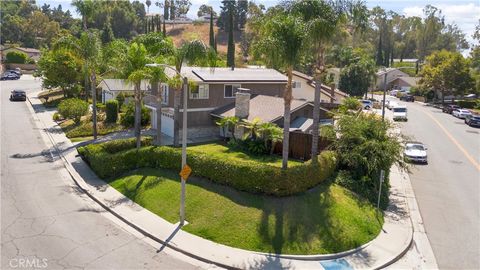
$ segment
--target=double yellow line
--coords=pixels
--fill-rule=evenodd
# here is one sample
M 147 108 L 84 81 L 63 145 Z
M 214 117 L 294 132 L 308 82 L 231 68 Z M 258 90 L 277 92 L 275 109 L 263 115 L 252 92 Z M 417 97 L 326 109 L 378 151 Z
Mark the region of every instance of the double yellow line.
M 457 147 L 464 155 L 474 166 L 479 172 L 480 170 L 480 165 L 475 159 L 475 158 L 470 155 L 466 150 L 451 134 L 431 113 L 427 112 L 425 112 L 440 128 L 446 135 Z

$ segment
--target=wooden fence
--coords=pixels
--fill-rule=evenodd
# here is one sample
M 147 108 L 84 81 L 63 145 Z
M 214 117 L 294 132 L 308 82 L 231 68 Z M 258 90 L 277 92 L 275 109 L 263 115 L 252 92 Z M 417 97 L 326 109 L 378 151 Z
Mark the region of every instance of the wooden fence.
M 290 132 L 289 141 L 289 158 L 297 159 L 306 161 L 311 159 L 312 135 L 307 133 L 299 132 Z M 318 146 L 318 151 L 319 153 L 327 148 L 332 142 L 320 136 Z M 274 153 L 282 155 L 283 144 L 284 143 L 280 142 L 275 144 Z

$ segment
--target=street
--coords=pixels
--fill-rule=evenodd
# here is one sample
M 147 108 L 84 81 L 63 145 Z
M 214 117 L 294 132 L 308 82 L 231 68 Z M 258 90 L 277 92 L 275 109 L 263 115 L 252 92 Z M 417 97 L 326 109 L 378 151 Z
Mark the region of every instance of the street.
M 10 102 L 8 98 L 11 90 L 39 91 L 41 82 L 28 75 L 24 75 L 19 81 L 0 81 L 1 138 L 1 269 L 27 268 L 60 269 L 190 269 L 199 268 L 199 263 L 190 258 L 167 249 L 158 252 L 160 244 L 151 241 L 118 220 L 95 203 L 78 189 L 73 182 L 51 148 L 46 145 L 45 140 L 25 102 Z
M 395 100 L 408 108 L 408 122 L 399 123 L 403 134 L 407 135 L 413 140 L 423 142 L 428 148 L 429 165 L 416 165 L 411 168 L 410 178 L 424 223 L 425 229 L 440 269 L 480 269 L 480 187 L 480 129 L 465 125 L 462 119 L 458 119 L 437 109 L 417 103 L 407 102 L 401 102 L 391 96 L 387 99 Z

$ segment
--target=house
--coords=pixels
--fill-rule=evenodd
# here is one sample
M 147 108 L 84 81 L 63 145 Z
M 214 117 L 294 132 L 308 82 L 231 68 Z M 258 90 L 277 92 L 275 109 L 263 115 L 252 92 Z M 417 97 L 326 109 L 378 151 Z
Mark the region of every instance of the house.
M 287 81 L 287 77 L 281 73 L 272 69 L 256 68 L 213 68 L 191 67 L 182 67 L 182 76 L 186 77 L 196 85 L 193 89 L 189 89 L 188 100 L 188 137 L 205 137 L 218 136 L 218 128 L 215 123 L 215 118 L 210 114 L 217 109 L 235 103 L 236 93 L 240 87 L 249 89 L 251 95 L 261 95 L 275 97 L 282 97 Z M 160 90 L 163 97 L 162 102 L 162 132 L 169 136 L 173 136 L 174 90 L 168 84 L 161 84 Z M 152 128 L 156 129 L 156 101 L 152 96 L 144 98 L 145 104 L 151 111 L 152 117 Z M 169 69 L 166 69 L 167 76 L 172 77 L 176 74 Z M 180 109 L 180 120 L 184 110 Z M 261 104 L 268 108 L 269 103 Z M 181 123 L 179 125 L 181 129 Z
M 133 96 L 134 92 L 134 87 L 133 83 L 128 82 L 123 79 L 104 79 L 98 84 L 97 88 L 101 88 L 102 104 L 112 99 L 116 99 L 117 95 L 121 93 L 127 96 Z M 140 89 L 141 88 L 142 91 L 146 91 L 150 90 L 150 83 L 146 80 L 142 80 Z
M 297 71 L 293 71 L 293 84 L 292 93 L 294 99 L 302 99 L 310 102 L 314 102 L 315 87 L 315 83 L 313 77 Z M 333 103 L 340 104 L 345 97 L 349 95 L 334 87 L 333 88 L 326 85 L 322 84 L 320 96 L 320 101 L 323 103 Z
M 398 77 L 389 83 L 388 87 L 389 89 L 404 90 L 410 90 L 411 87 L 416 87 L 418 83 L 421 78 L 419 77 Z
M 236 94 L 235 102 L 224 106 L 211 112 L 211 115 L 217 120 L 221 118 L 235 116 L 241 119 L 252 121 L 257 118 L 261 120 L 261 122 L 268 122 L 273 123 L 283 128 L 284 123 L 284 101 L 282 97 L 269 96 L 265 95 L 251 95 L 249 90 L 241 87 Z M 290 132 L 297 131 L 306 133 L 310 132 L 313 124 L 313 104 L 307 101 L 294 99 L 291 103 L 291 122 Z M 329 118 L 326 109 L 321 108 L 320 117 L 321 119 L 325 119 Z M 235 134 L 236 137 L 242 137 L 244 131 L 236 129 Z M 231 136 L 231 134 L 222 134 L 224 129 L 220 129 L 221 136 Z
M 14 51 L 21 52 L 27 54 L 28 57 L 34 59 L 32 60 L 38 61 L 40 58 L 41 53 L 40 50 L 32 48 L 16 47 L 3 47 L 1 51 L 1 60 L 3 63 L 6 57 L 7 53 Z
M 375 88 L 381 90 L 383 90 L 384 87 L 385 73 L 387 74 L 387 86 L 393 82 L 396 79 L 400 77 L 409 77 L 409 75 L 396 68 L 388 68 L 384 69 L 382 68 L 381 70 L 380 68 L 376 74 L 375 81 Z

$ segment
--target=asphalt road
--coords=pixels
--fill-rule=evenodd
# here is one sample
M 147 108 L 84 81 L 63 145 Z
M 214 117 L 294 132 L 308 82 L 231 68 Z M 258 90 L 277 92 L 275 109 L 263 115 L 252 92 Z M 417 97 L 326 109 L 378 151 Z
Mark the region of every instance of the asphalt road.
M 104 211 L 89 198 L 78 190 L 69 178 L 60 162 L 46 145 L 25 102 L 12 102 L 8 100 L 10 90 L 17 89 L 37 92 L 40 88 L 40 82 L 34 80 L 31 76 L 25 75 L 18 81 L 0 81 L 1 139 L 0 150 L 1 170 L 1 269 L 136 269 L 195 269 L 202 265 L 189 258 L 171 251 L 156 252 L 160 245 L 145 238 Z
M 480 269 L 480 129 L 467 126 L 462 120 L 441 112 L 441 110 L 415 103 L 400 102 L 395 98 L 389 97 L 408 107 L 408 122 L 399 123 L 402 133 L 427 145 L 429 165 L 415 165 L 410 173 L 410 177 L 423 220 L 425 229 L 440 269 Z

